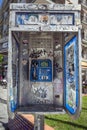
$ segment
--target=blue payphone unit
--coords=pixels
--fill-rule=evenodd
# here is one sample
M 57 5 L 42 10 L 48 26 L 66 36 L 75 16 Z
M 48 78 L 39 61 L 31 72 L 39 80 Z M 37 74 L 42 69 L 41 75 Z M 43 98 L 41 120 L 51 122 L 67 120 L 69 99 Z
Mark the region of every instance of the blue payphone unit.
M 31 62 L 31 68 L 30 77 L 30 81 L 35 82 L 51 82 L 52 80 L 52 61 L 49 59 L 33 59 Z

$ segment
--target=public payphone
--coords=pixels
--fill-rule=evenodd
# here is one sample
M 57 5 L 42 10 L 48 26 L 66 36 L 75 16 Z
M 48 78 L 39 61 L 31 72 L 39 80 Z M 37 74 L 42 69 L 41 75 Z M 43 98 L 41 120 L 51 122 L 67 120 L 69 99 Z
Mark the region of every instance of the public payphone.
M 31 66 L 30 79 L 30 80 L 34 82 L 34 81 L 37 82 L 52 82 L 52 64 L 51 60 L 47 59 L 40 59 L 38 60 L 34 59 L 33 61 L 32 59 Z
M 9 113 L 12 114 L 16 112 L 39 113 L 65 113 L 66 108 L 72 116 L 78 115 L 81 109 L 80 103 L 81 89 L 81 67 L 80 63 L 81 49 L 81 37 L 80 14 L 80 5 L 76 6 L 72 5 L 56 5 L 58 4 L 42 5 L 35 4 L 25 4 L 25 6 L 22 4 L 11 4 L 10 9 L 11 9 L 10 18 L 9 38 L 8 61 L 8 93 L 9 91 L 8 98 L 8 103 Z

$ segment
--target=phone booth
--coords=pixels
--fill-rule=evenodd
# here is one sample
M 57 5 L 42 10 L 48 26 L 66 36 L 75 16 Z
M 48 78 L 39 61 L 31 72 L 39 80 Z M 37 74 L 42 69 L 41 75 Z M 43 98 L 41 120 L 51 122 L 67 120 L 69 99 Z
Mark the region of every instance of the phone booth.
M 8 60 L 8 110 L 10 119 L 16 113 L 21 113 L 44 114 L 62 114 L 68 112 L 72 117 L 77 118 L 81 110 L 81 30 L 80 15 L 81 5 L 69 5 L 47 4 L 33 4 L 35 3 L 27 4 L 20 4 L 11 4 L 10 7 L 9 35 Z

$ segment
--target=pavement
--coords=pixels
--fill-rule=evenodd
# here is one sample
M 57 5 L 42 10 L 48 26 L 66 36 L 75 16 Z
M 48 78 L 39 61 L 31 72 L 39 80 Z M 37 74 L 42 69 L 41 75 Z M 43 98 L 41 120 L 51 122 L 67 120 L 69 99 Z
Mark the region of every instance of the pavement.
M 7 128 L 8 120 L 7 107 L 7 89 L 3 86 L 0 85 L 0 130 L 9 130 Z
M 87 96 L 87 94 L 82 94 L 82 96 Z

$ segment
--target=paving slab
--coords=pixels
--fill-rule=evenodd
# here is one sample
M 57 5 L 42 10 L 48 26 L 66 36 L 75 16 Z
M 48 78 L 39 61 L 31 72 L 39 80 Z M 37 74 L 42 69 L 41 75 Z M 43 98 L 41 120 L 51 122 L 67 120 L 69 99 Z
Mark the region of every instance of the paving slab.
M 34 130 L 34 116 L 30 114 L 16 114 L 14 119 L 13 120 L 11 119 L 8 124 L 8 126 L 9 130 L 22 130 L 20 129 L 25 130 Z M 53 130 L 55 129 L 45 124 L 44 125 L 44 130 Z

